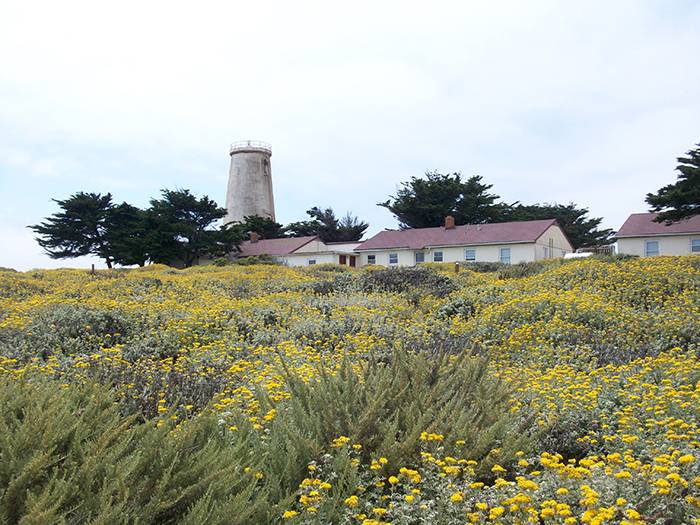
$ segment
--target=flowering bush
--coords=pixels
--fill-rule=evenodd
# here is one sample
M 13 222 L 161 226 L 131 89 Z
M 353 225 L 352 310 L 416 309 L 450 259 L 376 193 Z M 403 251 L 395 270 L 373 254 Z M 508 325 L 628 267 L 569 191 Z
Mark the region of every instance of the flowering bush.
M 250 501 L 265 507 L 249 523 L 491 523 L 692 523 L 700 518 L 699 400 L 700 264 L 697 257 L 655 257 L 647 259 L 546 261 L 522 268 L 453 266 L 432 264 L 415 270 L 293 268 L 265 265 L 195 267 L 182 272 L 158 265 L 134 270 L 0 272 L 0 374 L 7 380 L 48 381 L 69 392 L 101 383 L 113 393 L 120 418 L 161 428 L 167 424 L 169 439 L 178 440 L 189 423 L 216 413 L 216 432 L 260 461 Z M 20 479 L 22 470 L 7 469 L 7 480 Z M 0 445 L 0 463 L 8 461 L 6 448 Z

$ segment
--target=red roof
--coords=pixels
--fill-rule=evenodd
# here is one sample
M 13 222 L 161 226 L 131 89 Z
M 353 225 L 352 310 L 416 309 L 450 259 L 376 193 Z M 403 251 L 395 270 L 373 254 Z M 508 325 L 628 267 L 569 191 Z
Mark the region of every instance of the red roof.
M 667 226 L 663 223 L 653 222 L 653 219 L 659 215 L 656 213 L 640 213 L 630 215 L 615 236 L 616 238 L 642 236 L 669 235 L 700 233 L 700 216 L 695 216 Z
M 264 253 L 274 256 L 283 255 L 287 255 L 302 247 L 317 238 L 316 236 L 306 236 L 304 237 L 269 239 L 262 239 L 255 242 L 246 241 L 240 246 L 241 250 L 238 254 L 239 257 L 257 256 Z
M 413 250 L 421 250 L 427 247 L 498 244 L 535 242 L 550 226 L 559 226 L 555 219 L 542 220 L 457 226 L 451 230 L 441 227 L 382 231 L 358 246 L 357 251 L 376 250 L 398 248 Z

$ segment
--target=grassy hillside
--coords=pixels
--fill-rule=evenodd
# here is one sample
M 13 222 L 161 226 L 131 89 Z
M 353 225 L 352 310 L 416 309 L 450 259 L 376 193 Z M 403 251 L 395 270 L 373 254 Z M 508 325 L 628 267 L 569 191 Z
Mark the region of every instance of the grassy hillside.
M 456 274 L 452 265 L 429 265 L 415 269 L 347 268 L 329 265 L 298 269 L 270 266 L 201 267 L 179 272 L 159 265 L 135 270 L 0 272 L 0 372 L 2 407 L 0 418 L 0 523 L 353 523 L 366 525 L 428 523 L 700 523 L 699 405 L 700 259 L 692 257 L 648 259 L 556 260 L 517 266 L 467 264 Z

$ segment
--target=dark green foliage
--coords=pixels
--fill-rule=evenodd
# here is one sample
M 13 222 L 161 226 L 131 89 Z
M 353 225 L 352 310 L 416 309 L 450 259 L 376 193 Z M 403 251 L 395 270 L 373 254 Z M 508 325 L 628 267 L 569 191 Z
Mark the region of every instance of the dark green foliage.
M 687 157 L 680 157 L 676 160 L 680 163 L 675 170 L 679 171 L 676 183 L 665 186 L 658 190 L 656 194 L 648 193 L 645 200 L 651 207 L 652 211 L 660 213 L 655 221 L 670 224 L 700 214 L 700 142 L 697 148 L 686 153 Z
M 126 266 L 138 265 L 143 267 L 148 260 L 149 247 L 148 242 L 149 233 L 146 222 L 146 212 L 125 202 L 111 208 L 109 214 L 109 222 L 105 232 L 106 248 L 99 254 L 103 258 L 111 256 L 115 264 Z
M 249 238 L 250 233 L 254 232 L 258 234 L 260 239 L 273 239 L 286 237 L 286 232 L 284 227 L 270 218 L 255 215 L 251 216 L 245 216 L 243 222 L 227 224 L 227 227 L 238 229 L 243 240 Z
M 458 287 L 454 281 L 448 276 L 426 267 L 421 266 L 417 267 L 407 267 L 372 269 L 363 274 L 362 287 L 364 292 L 383 292 L 398 293 L 417 290 L 439 297 L 444 297 L 455 291 Z
M 318 207 L 313 207 L 306 212 L 311 218 L 311 220 L 295 222 L 288 225 L 285 229 L 292 237 L 311 236 L 318 236 L 325 242 L 348 242 L 360 240 L 369 226 L 367 223 L 360 221 L 348 212 L 344 217 L 338 220 L 332 208 L 322 209 Z
M 501 220 L 494 222 L 510 221 L 523 221 L 547 219 L 556 219 L 566 234 L 574 249 L 582 247 L 595 247 L 610 244 L 612 241 L 613 229 L 597 230 L 603 218 L 587 218 L 588 208 L 577 208 L 573 202 L 567 205 L 546 203 L 542 204 L 527 205 L 517 204 L 511 207 L 507 213 L 502 216 Z
M 378 205 L 389 209 L 399 222 L 400 228 L 417 228 L 436 227 L 444 225 L 445 218 L 449 215 L 453 216 L 457 224 L 477 224 L 497 221 L 507 209 L 507 205 L 495 202 L 500 197 L 487 192 L 493 185 L 482 184 L 482 176 L 475 175 L 463 181 L 460 173 L 444 175 L 435 171 L 425 173 L 425 178 L 412 177 L 410 181 L 402 183 L 396 195 Z
M 238 265 L 246 266 L 255 265 L 272 265 L 276 264 L 272 257 L 268 254 L 264 253 L 262 254 L 238 259 L 237 262 Z
M 178 260 L 184 267 L 190 267 L 195 264 L 198 258 L 205 256 L 219 257 L 229 255 L 241 241 L 240 232 L 235 228 L 226 228 L 222 226 L 217 229 L 212 227 L 213 223 L 225 216 L 226 210 L 220 207 L 206 196 L 198 199 L 187 190 L 167 190 L 162 190 L 162 200 L 152 199 L 146 217 L 149 232 L 148 241 L 149 260 L 156 263 L 170 264 Z
M 227 266 L 233 264 L 233 263 L 228 257 L 222 256 L 214 260 L 213 265 L 219 267 Z
M 285 465 L 284 469 L 301 472 L 307 461 L 320 459 L 325 452 L 329 452 L 333 439 L 343 436 L 350 438 L 350 443 L 362 445 L 363 461 L 382 456 L 389 460 L 389 471 L 420 464 L 421 434 L 425 432 L 443 435 L 445 453 L 479 461 L 478 475 L 487 478 L 496 459 L 501 465 L 513 464 L 519 450 L 528 451 L 533 439 L 528 433 L 531 422 L 511 415 L 509 401 L 515 388 L 487 375 L 487 359 L 472 357 L 464 352 L 457 356 L 442 355 L 430 357 L 426 354 L 409 354 L 399 346 L 388 359 L 370 359 L 361 373 L 357 373 L 346 359 L 335 375 L 324 369 L 319 370 L 318 379 L 308 383 L 285 369 L 284 373 L 292 398 L 277 405 L 264 398 L 262 403 L 277 409 L 271 433 L 282 431 L 286 447 L 293 448 L 293 456 L 298 458 L 296 466 Z M 500 449 L 498 457 L 491 455 L 492 449 Z M 467 444 L 456 445 L 461 440 Z
M 316 293 L 323 294 L 334 292 L 392 293 L 410 293 L 417 296 L 421 293 L 426 293 L 441 298 L 446 296 L 455 291 L 458 287 L 452 278 L 429 267 L 423 266 L 416 267 L 394 267 L 390 268 L 376 267 L 370 268 L 361 273 L 341 273 L 332 279 L 313 283 L 312 287 Z
M 79 192 L 64 200 L 53 199 L 64 211 L 55 214 L 44 222 L 36 225 L 28 226 L 39 236 L 35 239 L 51 259 L 61 259 L 72 258 L 89 255 L 97 255 L 105 259 L 106 265 L 111 268 L 113 261 L 113 257 L 109 250 L 106 234 L 110 224 L 110 213 L 114 206 L 111 201 L 112 197 L 109 193 L 104 196 L 98 193 L 89 193 Z
M 212 224 L 225 215 L 226 211 L 206 196 L 198 199 L 187 190 L 163 190 L 163 200 L 152 199 L 149 210 L 141 210 L 126 203 L 114 206 L 111 201 L 111 194 L 104 195 L 80 192 L 65 200 L 55 200 L 63 210 L 39 224 L 28 226 L 39 235 L 36 239 L 51 258 L 62 259 L 93 255 L 103 258 L 108 268 L 115 264 L 126 266 L 135 265 L 144 266 L 146 262 L 169 264 L 179 263 L 186 267 L 192 266 L 200 256 L 228 256 L 241 242 L 241 232 L 236 228 L 213 228 Z
M 477 273 L 482 273 L 499 272 L 509 266 L 508 264 L 498 261 L 493 262 L 472 262 L 460 263 L 460 266 L 467 269 Z
M 214 414 L 205 412 L 175 428 L 171 412 L 165 414 L 160 425 L 154 419 L 137 425 L 133 418 L 122 418 L 113 403 L 113 397 L 107 389 L 89 386 L 65 388 L 36 377 L 17 380 L 3 377 L 0 383 L 0 523 L 63 523 L 67 524 L 100 523 L 110 524 L 249 523 L 261 518 L 265 511 L 264 494 L 253 474 L 257 469 L 256 460 L 250 457 L 244 443 L 231 442 L 231 436 L 220 428 Z

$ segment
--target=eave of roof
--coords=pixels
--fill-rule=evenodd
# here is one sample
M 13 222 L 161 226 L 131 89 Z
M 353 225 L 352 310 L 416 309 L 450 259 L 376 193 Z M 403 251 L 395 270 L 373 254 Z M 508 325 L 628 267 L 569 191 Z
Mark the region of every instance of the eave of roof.
M 552 226 L 559 226 L 555 219 L 544 220 L 457 226 L 448 230 L 443 227 L 397 230 L 387 230 L 380 232 L 360 245 L 355 251 L 360 252 L 393 249 L 422 250 L 427 248 L 525 243 L 534 242 Z
M 238 257 L 258 256 L 256 255 L 267 254 L 273 256 L 289 255 L 318 238 L 317 236 L 308 236 L 304 237 L 271 239 L 262 239 L 255 242 L 245 241 L 240 248 L 242 250 L 238 253 Z
M 631 214 L 614 237 L 614 239 L 640 237 L 689 235 L 700 233 L 700 216 L 696 216 L 670 225 L 663 223 L 657 223 L 652 220 L 659 215 L 655 213 L 639 213 L 637 214 Z

